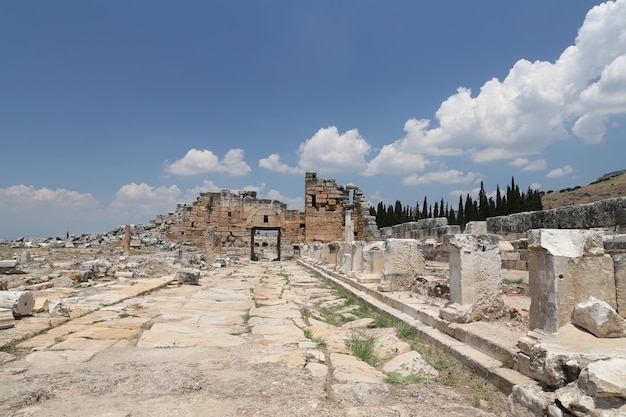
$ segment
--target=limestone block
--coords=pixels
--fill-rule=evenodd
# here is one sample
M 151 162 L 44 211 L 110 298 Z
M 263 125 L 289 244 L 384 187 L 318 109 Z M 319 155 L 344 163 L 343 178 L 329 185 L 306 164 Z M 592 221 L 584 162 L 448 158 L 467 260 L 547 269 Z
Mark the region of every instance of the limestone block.
M 450 302 L 462 305 L 472 305 L 471 314 L 471 321 L 480 320 L 487 317 L 496 318 L 503 314 L 504 308 L 501 296 L 501 261 L 499 247 L 499 237 L 495 235 L 477 235 L 455 234 L 456 235 L 445 235 L 444 242 L 448 249 L 450 269 L 449 279 L 450 287 Z
M 182 268 L 177 271 L 176 278 L 180 284 L 195 285 L 199 285 L 200 273 L 202 272 L 198 269 L 192 268 Z
M 387 239 L 385 242 L 384 262 L 383 271 L 386 276 L 399 274 L 400 275 L 409 275 L 413 276 L 422 274 L 425 268 L 425 263 L 423 253 L 421 250 L 421 242 L 413 239 Z
M 361 258 L 362 265 L 360 269 L 366 274 L 378 274 L 382 273 L 384 265 L 384 260 L 385 242 L 378 241 L 372 242 L 364 246 L 362 250 L 362 260 Z
M 478 235 L 487 234 L 487 225 L 486 221 L 471 221 L 466 224 L 466 225 L 464 233 L 467 234 L 471 234 Z
M 625 320 L 617 314 L 617 312 L 608 304 L 593 297 L 589 297 L 587 301 L 580 303 L 576 305 L 572 314 L 572 323 L 583 328 L 599 338 L 605 338 L 626 337 L 626 331 Z
M 13 268 L 17 267 L 18 263 L 18 261 L 16 260 L 0 260 L 0 268 Z
M 582 371 L 578 381 L 578 387 L 589 396 L 603 398 L 614 397 L 626 399 L 626 359 L 622 358 L 611 358 L 611 359 L 589 363 L 586 368 Z
M 351 255 L 352 262 L 351 271 L 357 273 L 363 272 L 363 266 L 362 262 L 364 242 L 357 241 L 359 242 L 353 242 L 351 246 L 352 250 Z
M 574 230 L 538 229 L 529 231 L 529 243 L 530 255 L 528 264 L 529 276 L 529 294 L 531 298 L 531 304 L 529 312 L 529 329 L 539 328 L 549 332 L 556 332 L 558 328 L 569 322 L 574 306 L 592 296 L 616 308 L 616 295 L 613 262 L 610 256 L 604 254 L 601 233 L 587 230 Z
M 404 376 L 408 376 L 412 374 L 416 374 L 430 378 L 436 378 L 438 375 L 438 371 L 428 364 L 417 351 L 411 351 L 397 356 L 383 365 L 383 371 L 387 373 L 396 373 Z

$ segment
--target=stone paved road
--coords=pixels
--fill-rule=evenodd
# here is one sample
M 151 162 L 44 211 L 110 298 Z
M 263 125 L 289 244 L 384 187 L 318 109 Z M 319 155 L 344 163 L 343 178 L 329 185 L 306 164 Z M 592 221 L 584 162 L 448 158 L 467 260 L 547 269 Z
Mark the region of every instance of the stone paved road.
M 385 374 L 353 357 L 345 344 L 350 328 L 338 328 L 304 315 L 302 310 L 337 300 L 334 292 L 294 263 L 272 262 L 222 268 L 208 273 L 197 286 L 172 285 L 145 295 L 126 299 L 96 310 L 22 342 L 13 353 L 0 352 L 0 415 L 19 416 L 243 416 L 477 416 L 491 415 L 468 405 L 459 394 L 432 382 L 408 385 L 391 385 L 383 382 Z M 326 346 L 319 347 L 305 336 L 323 338 Z

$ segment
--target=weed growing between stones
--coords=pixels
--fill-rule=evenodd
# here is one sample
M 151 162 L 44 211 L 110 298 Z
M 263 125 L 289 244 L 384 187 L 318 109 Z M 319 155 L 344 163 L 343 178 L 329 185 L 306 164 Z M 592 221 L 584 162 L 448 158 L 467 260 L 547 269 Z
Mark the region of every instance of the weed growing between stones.
M 375 341 L 374 337 L 370 336 L 366 336 L 356 331 L 352 331 L 350 338 L 345 341 L 345 345 L 351 350 L 354 356 L 372 366 L 376 366 L 379 361 L 374 351 Z
M 396 373 L 389 373 L 383 381 L 390 384 L 413 384 L 422 382 L 426 379 L 422 375 L 415 373 L 411 373 L 410 375 L 404 376 L 400 374 Z
M 327 346 L 327 344 L 325 340 L 321 337 L 317 336 L 313 337 L 310 339 L 319 346 L 317 347 L 319 347 L 323 348 Z

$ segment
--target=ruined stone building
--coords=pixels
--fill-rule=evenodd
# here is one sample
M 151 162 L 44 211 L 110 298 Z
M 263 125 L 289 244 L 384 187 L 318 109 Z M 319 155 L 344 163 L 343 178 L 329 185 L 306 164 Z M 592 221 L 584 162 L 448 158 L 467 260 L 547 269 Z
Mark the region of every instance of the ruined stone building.
M 374 240 L 377 236 L 378 230 L 374 217 L 369 214 L 369 204 L 358 187 L 353 185 L 345 186 L 337 185 L 335 180 L 318 178 L 316 173 L 306 173 L 305 180 L 305 243 L 317 242 L 326 243 L 337 241 L 365 241 Z
M 256 259 L 255 249 L 261 245 L 255 245 L 255 237 L 260 236 L 261 231 L 272 232 L 276 237 L 276 248 L 278 259 L 290 259 L 297 255 L 304 238 L 304 218 L 298 210 L 288 210 L 286 204 L 270 199 L 258 199 L 255 191 L 246 191 L 235 193 L 228 190 L 218 192 L 202 193 L 192 205 L 179 205 L 174 213 L 170 213 L 167 218 L 159 217 L 153 221 L 166 230 L 167 237 L 172 240 L 187 242 L 196 247 L 205 249 L 207 253 L 225 257 L 246 257 Z M 267 237 L 257 237 L 257 240 L 267 240 Z
M 378 230 L 374 217 L 369 215 L 369 204 L 358 187 L 337 185 L 335 180 L 318 178 L 315 173 L 307 173 L 305 179 L 305 212 L 287 209 L 286 204 L 271 199 L 258 199 L 255 191 L 232 192 L 226 189 L 220 192 L 202 193 L 192 205 L 181 204 L 166 216 L 158 216 L 153 222 L 172 240 L 185 242 L 217 256 L 258 258 L 260 248 L 267 248 L 268 233 L 272 233 L 276 242 L 271 246 L 276 248 L 278 258 L 284 260 L 291 259 L 298 255 L 300 246 L 304 243 L 318 242 L 325 243 L 336 241 L 370 240 L 377 236 Z

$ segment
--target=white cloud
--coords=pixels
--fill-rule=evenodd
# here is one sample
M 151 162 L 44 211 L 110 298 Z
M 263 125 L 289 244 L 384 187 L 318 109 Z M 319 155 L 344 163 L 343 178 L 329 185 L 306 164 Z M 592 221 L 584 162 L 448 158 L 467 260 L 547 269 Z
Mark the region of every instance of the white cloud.
M 541 190 L 542 186 L 542 184 L 540 183 L 535 183 L 537 182 L 530 184 L 530 186 L 529 186 L 531 190 Z
M 555 178 L 570 174 L 573 172 L 573 168 L 569 165 L 568 165 L 563 166 L 563 167 L 551 170 L 547 175 L 548 178 Z
M 380 191 L 376 191 L 375 193 L 370 195 L 368 199 L 369 201 L 374 202 L 384 201 L 380 193 Z
M 369 154 L 371 147 L 365 139 L 361 137 L 357 129 L 353 129 L 341 134 L 335 126 L 320 129 L 310 138 L 300 144 L 298 151 L 299 160 L 297 167 L 291 167 L 281 162 L 280 155 L 274 153 L 265 158 L 259 159 L 259 167 L 273 171 L 294 174 L 301 174 L 308 171 L 326 173 L 346 172 L 357 173 L 365 169 L 366 165 L 365 157 Z
M 536 159 L 538 160 L 531 161 L 526 164 L 526 166 L 524 166 L 523 171 L 532 172 L 545 170 L 547 166 L 547 162 L 543 159 Z
M 266 158 L 260 159 L 258 166 L 271 171 L 275 171 L 283 173 L 298 174 L 302 174 L 303 170 L 299 168 L 290 167 L 280 161 L 280 155 L 275 153 L 270 155 Z
M 181 192 L 179 188 L 175 185 L 167 187 L 158 187 L 156 188 L 144 183 L 139 184 L 131 183 L 122 186 L 117 192 L 114 200 L 109 207 L 112 213 L 120 213 L 120 216 L 139 216 L 143 215 L 148 216 L 160 213 L 165 213 L 175 208 Z
M 201 193 L 210 192 L 218 192 L 222 189 L 209 180 L 204 180 L 202 185 L 187 190 L 185 193 L 184 201 L 188 203 L 193 203 L 198 197 Z
M 327 128 L 323 128 L 319 130 L 310 138 L 300 145 L 298 152 L 299 156 L 299 165 L 302 171 L 311 171 L 328 173 L 341 172 L 361 172 L 366 166 L 365 156 L 370 152 L 371 146 L 360 135 L 357 129 L 352 129 L 340 135 L 336 127 L 332 126 Z
M 242 176 L 248 174 L 252 169 L 247 165 L 243 159 L 244 155 L 244 150 L 240 149 L 230 149 L 221 161 L 211 150 L 204 150 L 190 149 L 184 157 L 170 164 L 166 161 L 164 164 L 164 171 L 178 175 L 194 175 L 211 172 L 226 173 L 232 176 Z
M 401 181 L 405 185 L 412 186 L 432 183 L 453 184 L 463 183 L 466 184 L 477 180 L 478 175 L 472 172 L 464 174 L 460 171 L 452 169 L 453 170 L 434 172 L 430 172 L 420 176 L 414 173 L 406 177 Z
M 610 115 L 626 114 L 626 0 L 600 4 L 589 11 L 580 29 L 574 45 L 568 47 L 555 62 L 518 60 L 503 80 L 491 79 L 483 85 L 477 95 L 473 96 L 471 90 L 461 87 L 441 104 L 435 115 L 439 125 L 429 128 L 429 120 L 408 120 L 405 126 L 405 137 L 383 147 L 369 164 L 366 174 L 371 175 L 387 172 L 404 173 L 424 170 L 431 156 L 452 156 L 464 154 L 475 162 L 486 162 L 494 160 L 515 158 L 513 166 L 524 166 L 522 157 L 538 153 L 556 140 L 566 139 L 573 134 L 590 143 L 602 142 Z M 530 170 L 538 170 L 542 164 L 538 159 L 526 167 Z
M 516 158 L 508 164 L 520 168 L 518 167 L 522 167 L 528 164 L 529 162 L 530 161 L 526 158 Z
M 38 209 L 43 208 L 62 208 L 74 210 L 75 209 L 91 209 L 97 207 L 100 203 L 89 193 L 82 193 L 61 188 L 56 189 L 44 188 L 37 189 L 33 186 L 19 185 L 15 185 L 0 190 L 0 202 L 5 209 L 13 211 L 21 211 Z

